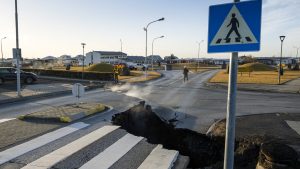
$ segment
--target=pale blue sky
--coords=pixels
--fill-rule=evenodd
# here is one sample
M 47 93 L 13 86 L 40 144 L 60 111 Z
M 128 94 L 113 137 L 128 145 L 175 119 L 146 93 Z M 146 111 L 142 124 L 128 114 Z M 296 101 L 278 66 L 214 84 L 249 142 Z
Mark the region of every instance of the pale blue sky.
M 115 0 L 19 0 L 19 20 L 20 46 L 22 49 L 22 56 L 26 58 L 31 58 L 44 57 L 49 55 L 56 56 L 67 54 L 74 56 L 82 53 L 81 41 L 87 43 L 86 52 L 93 50 L 120 51 L 120 38 L 123 42 L 123 50 L 129 55 L 145 55 L 145 33 L 142 28 L 150 22 L 165 16 L 166 20 L 162 22 L 155 23 L 149 27 L 148 54 L 151 54 L 151 43 L 153 38 L 158 36 L 165 35 L 164 39 L 156 40 L 154 53 L 163 56 L 169 55 L 173 53 L 181 58 L 197 56 L 197 46 L 196 41 L 204 40 L 206 42 L 201 45 L 201 57 L 228 57 L 230 54 L 207 54 L 207 45 L 208 9 L 210 5 L 233 2 L 230 0 Z M 300 0 L 265 0 L 263 7 L 262 43 L 260 52 L 246 53 L 256 56 L 271 56 L 280 54 L 280 41 L 278 36 L 282 34 L 286 35 L 284 50 L 284 55 L 289 56 L 294 56 L 296 52 L 295 46 L 300 46 Z M 8 38 L 3 41 L 4 57 L 11 57 L 12 53 L 11 50 L 15 45 L 14 0 L 0 0 L 0 37 L 7 36 Z

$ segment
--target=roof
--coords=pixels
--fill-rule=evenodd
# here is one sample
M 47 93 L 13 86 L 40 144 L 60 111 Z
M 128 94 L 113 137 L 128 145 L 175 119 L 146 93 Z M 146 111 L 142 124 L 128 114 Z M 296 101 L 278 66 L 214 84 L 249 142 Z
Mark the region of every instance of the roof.
M 127 56 L 127 60 L 132 61 L 144 61 L 145 59 L 145 57 L 143 56 Z
M 108 51 L 93 51 L 99 53 L 102 55 L 126 55 L 127 57 L 127 54 L 122 52 Z

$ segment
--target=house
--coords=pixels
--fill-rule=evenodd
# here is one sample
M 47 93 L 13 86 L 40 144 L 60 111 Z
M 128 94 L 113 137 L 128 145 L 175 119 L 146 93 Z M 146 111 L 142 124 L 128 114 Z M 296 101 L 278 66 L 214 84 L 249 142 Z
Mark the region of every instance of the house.
M 268 65 L 274 65 L 275 64 L 275 60 L 273 58 L 267 57 L 258 57 L 254 59 L 256 60 L 256 61 L 260 63 L 262 63 Z
M 218 65 L 229 64 L 230 60 L 228 59 L 213 59 L 213 64 Z
M 145 57 L 143 56 L 126 56 L 128 57 L 124 60 L 127 62 L 140 63 L 144 63 L 145 61 Z
M 151 55 L 147 57 L 147 63 L 149 60 L 151 64 L 152 63 L 152 59 L 153 59 L 153 63 L 161 62 L 164 60 L 160 57 L 162 56 L 156 55 Z
M 127 58 L 127 54 L 122 52 L 108 51 L 93 51 L 86 54 L 86 56 L 85 63 L 83 64 L 87 65 L 99 63 L 107 63 L 111 64 L 116 63 L 122 63 Z

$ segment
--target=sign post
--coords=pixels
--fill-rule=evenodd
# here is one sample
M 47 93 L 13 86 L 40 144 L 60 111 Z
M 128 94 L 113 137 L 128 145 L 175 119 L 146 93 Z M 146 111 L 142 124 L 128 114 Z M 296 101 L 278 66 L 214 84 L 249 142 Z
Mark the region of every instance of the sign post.
M 84 87 L 82 84 L 78 83 L 77 83 L 75 84 L 74 84 L 72 88 L 72 92 L 73 96 L 75 96 L 77 99 L 77 106 L 79 106 L 79 101 L 80 97 L 81 97 L 83 96 L 85 92 Z
M 208 53 L 225 52 L 232 52 L 230 60 L 230 69 L 229 73 L 227 106 L 226 125 L 226 134 L 224 158 L 224 169 L 234 169 L 234 157 L 235 135 L 235 125 L 236 107 L 237 85 L 238 61 L 238 51 L 260 51 L 261 21 L 262 1 L 260 0 L 241 2 L 238 0 L 233 0 L 234 3 L 210 6 L 209 13 L 209 25 L 208 48 Z

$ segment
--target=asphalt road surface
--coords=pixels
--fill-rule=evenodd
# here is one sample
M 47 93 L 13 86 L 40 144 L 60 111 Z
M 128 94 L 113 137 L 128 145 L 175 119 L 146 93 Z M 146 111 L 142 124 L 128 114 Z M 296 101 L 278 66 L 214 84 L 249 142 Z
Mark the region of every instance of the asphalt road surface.
M 205 87 L 204 83 L 218 71 L 214 70 L 198 74 L 190 74 L 189 81 L 185 83 L 183 81 L 183 76 L 181 71 L 174 71 L 164 72 L 164 77 L 150 82 L 133 85 L 126 85 L 116 86 L 108 90 L 100 89 L 87 92 L 85 96 L 80 100 L 83 102 L 100 102 L 112 106 L 113 109 L 109 112 L 84 119 L 81 122 L 88 126 L 83 128 L 75 127 L 71 127 L 71 130 L 76 130 L 51 142 L 29 151 L 22 155 L 18 155 L 9 162 L 3 163 L 0 168 L 20 168 L 29 164 L 29 168 L 44 162 L 50 162 L 47 158 L 49 154 L 63 148 L 73 142 L 83 138 L 106 125 L 108 125 L 112 115 L 116 113 L 124 111 L 136 104 L 141 100 L 146 100 L 161 117 L 166 119 L 170 119 L 176 116 L 179 120 L 177 127 L 183 127 L 204 133 L 214 121 L 226 116 L 227 91 L 223 89 L 212 89 Z M 118 145 L 110 147 L 119 140 L 122 147 L 134 146 L 127 153 L 110 166 L 113 168 L 135 168 L 141 165 L 157 145 L 149 145 L 143 138 L 139 138 L 132 136 L 128 136 L 127 132 L 120 129 L 116 129 L 101 138 L 97 139 L 95 143 L 90 144 L 64 159 L 62 159 L 53 167 L 60 168 L 77 168 L 81 166 L 85 166 L 88 168 L 93 165 L 92 160 L 94 157 L 96 162 L 103 161 L 98 159 L 108 158 L 110 152 L 104 151 L 108 148 L 114 154 L 120 154 L 115 152 Z M 237 98 L 237 115 L 259 114 L 266 113 L 299 113 L 300 107 L 300 98 L 299 94 L 287 94 L 239 91 Z M 71 96 L 60 97 L 33 101 L 27 101 L 1 105 L 0 112 L 0 119 L 13 118 L 25 114 L 41 110 L 47 108 L 76 102 L 75 98 Z M 68 150 L 73 150 L 72 146 L 64 148 Z M 87 141 L 82 141 L 74 146 L 82 144 Z M 57 158 L 54 152 L 54 156 L 49 156 L 50 160 L 53 157 Z M 101 152 L 109 153 L 101 156 Z M 32 142 L 30 145 L 35 146 Z M 19 152 L 15 150 L 11 152 Z M 0 157 L 4 157 L 1 153 Z M 48 139 L 42 139 L 47 141 Z
M 134 104 L 140 100 L 145 100 L 152 105 L 155 111 L 163 117 L 168 118 L 172 118 L 175 112 L 180 119 L 178 126 L 188 128 L 197 131 L 205 133 L 211 124 L 215 121 L 226 116 L 227 90 L 223 89 L 212 89 L 205 87 L 204 83 L 218 71 L 214 70 L 198 74 L 190 74 L 189 81 L 186 83 L 183 82 L 183 76 L 181 71 L 173 71 L 163 72 L 165 76 L 157 80 L 145 83 L 133 85 L 125 85 L 114 87 L 110 90 L 105 90 L 101 89 L 87 92 L 81 100 L 83 102 L 100 102 L 112 106 L 115 110 L 122 111 Z M 261 114 L 266 113 L 300 113 L 300 94 L 270 93 L 262 92 L 238 91 L 237 102 L 237 115 Z M 1 106 L 0 113 L 0 119 L 5 118 L 12 118 L 24 114 L 40 110 L 44 108 L 73 103 L 77 100 L 71 96 L 60 97 L 36 101 L 30 101 L 5 105 Z

